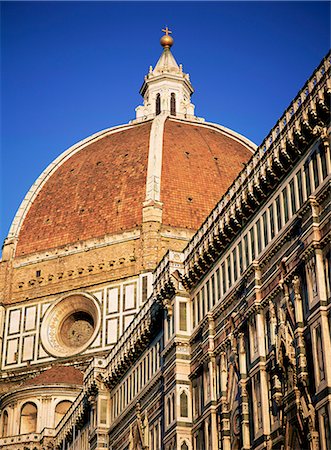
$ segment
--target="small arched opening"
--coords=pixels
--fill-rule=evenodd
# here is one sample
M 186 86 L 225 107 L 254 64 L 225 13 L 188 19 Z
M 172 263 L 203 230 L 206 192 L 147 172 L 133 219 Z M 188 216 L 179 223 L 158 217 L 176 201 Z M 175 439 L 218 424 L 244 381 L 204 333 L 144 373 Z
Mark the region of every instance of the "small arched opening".
M 2 416 L 2 425 L 1 436 L 3 437 L 7 437 L 8 435 L 8 412 L 5 410 Z
M 176 114 L 176 98 L 175 93 L 171 93 L 170 106 L 170 114 L 175 116 Z
M 171 417 L 171 402 L 169 397 L 167 400 L 167 418 L 168 424 L 170 424 L 172 420 Z
M 37 407 L 34 403 L 30 402 L 27 402 L 22 406 L 20 418 L 20 434 L 25 434 L 29 433 L 36 432 L 37 426 Z
M 180 396 L 180 413 L 181 417 L 188 417 L 188 399 L 187 395 L 185 391 L 183 391 Z
M 159 115 L 161 112 L 161 100 L 159 92 L 156 96 L 156 115 Z
M 64 416 L 70 407 L 72 403 L 71 401 L 65 400 L 63 401 L 61 401 L 56 405 L 55 410 L 55 428 Z

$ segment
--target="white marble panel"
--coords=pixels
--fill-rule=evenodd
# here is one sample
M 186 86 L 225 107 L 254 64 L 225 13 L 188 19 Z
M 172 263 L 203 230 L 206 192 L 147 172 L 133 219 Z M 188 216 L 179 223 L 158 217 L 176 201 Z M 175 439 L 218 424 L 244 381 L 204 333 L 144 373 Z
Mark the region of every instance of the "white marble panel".
M 41 344 L 39 344 L 39 347 L 38 358 L 42 358 L 49 357 L 49 354 L 46 352 Z
M 43 317 L 46 311 L 50 305 L 50 303 L 46 303 L 42 305 L 42 315 Z
M 136 283 L 130 283 L 132 284 L 124 285 L 124 292 L 123 303 L 124 301 L 123 309 L 126 310 L 135 309 L 136 307 Z
M 96 297 L 99 300 L 100 304 L 103 298 L 103 290 L 99 290 L 101 291 L 92 292 L 92 295 Z
M 25 361 L 31 360 L 33 359 L 34 347 L 34 342 L 35 336 L 33 335 L 29 336 L 25 336 L 23 340 L 23 355 L 22 360 Z
M 119 287 L 115 287 L 113 288 L 109 288 L 108 291 L 108 302 L 107 309 L 108 314 L 114 313 L 118 313 L 119 311 Z
M 36 325 L 36 321 L 37 307 L 35 306 L 30 306 L 32 307 L 27 307 L 25 310 L 25 325 L 24 330 L 27 331 L 35 329 Z
M 124 331 L 131 322 L 133 319 L 135 315 L 133 314 L 129 315 L 123 316 L 123 333 Z
M 107 344 L 113 344 L 117 342 L 118 338 L 118 318 L 114 318 L 112 319 L 108 319 L 107 322 Z
M 101 346 L 101 333 L 99 333 L 96 337 L 96 338 L 91 345 L 92 348 L 93 346 L 93 348 Z
M 18 333 L 20 330 L 21 310 L 22 309 L 18 309 L 16 310 L 11 310 L 9 316 L 9 334 L 11 334 Z
M 17 362 L 18 358 L 18 337 L 17 339 L 13 339 L 8 341 L 7 344 L 7 353 L 6 364 L 12 364 Z

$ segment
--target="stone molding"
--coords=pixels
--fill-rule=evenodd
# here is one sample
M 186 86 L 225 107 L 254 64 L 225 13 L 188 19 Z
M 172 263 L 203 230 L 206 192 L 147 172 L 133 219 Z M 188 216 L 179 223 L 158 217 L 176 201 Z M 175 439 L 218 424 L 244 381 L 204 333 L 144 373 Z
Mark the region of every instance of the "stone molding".
M 162 161 L 163 140 L 164 132 L 164 125 L 168 115 L 166 114 L 160 114 L 153 120 L 150 132 L 149 150 L 148 159 L 147 175 L 146 186 L 146 201 L 156 201 L 160 202 L 161 183 Z
M 328 77 L 331 65 L 328 54 L 301 90 L 249 161 L 198 231 L 193 237 L 184 251 L 185 261 L 185 279 L 187 286 L 191 287 L 197 283 L 220 253 L 242 228 L 243 218 L 247 222 L 257 209 L 259 204 L 259 198 L 267 196 L 269 189 L 264 192 L 262 186 L 272 184 L 274 189 L 276 183 L 291 169 L 292 165 L 312 142 L 320 137 L 324 141 L 325 128 L 313 124 L 328 122 L 328 116 L 324 111 L 329 109 L 327 97 L 331 90 L 331 84 Z

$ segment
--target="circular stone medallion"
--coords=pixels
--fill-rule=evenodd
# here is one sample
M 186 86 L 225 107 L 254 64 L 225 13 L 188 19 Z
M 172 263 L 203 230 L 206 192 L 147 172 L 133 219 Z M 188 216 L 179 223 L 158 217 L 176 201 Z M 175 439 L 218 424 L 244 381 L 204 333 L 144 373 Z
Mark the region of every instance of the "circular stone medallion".
M 62 298 L 48 309 L 42 322 L 41 331 L 41 339 L 46 351 L 53 356 L 60 357 L 65 357 L 80 353 L 88 347 L 94 340 L 98 332 L 100 325 L 100 309 L 97 301 L 90 295 L 83 293 L 77 293 Z

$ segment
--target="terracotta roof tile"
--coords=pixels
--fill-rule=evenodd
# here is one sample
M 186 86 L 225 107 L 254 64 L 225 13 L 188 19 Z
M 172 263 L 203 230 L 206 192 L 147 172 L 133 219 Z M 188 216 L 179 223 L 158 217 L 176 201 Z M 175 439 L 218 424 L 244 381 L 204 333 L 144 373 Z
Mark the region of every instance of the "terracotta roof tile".
M 134 228 L 142 222 L 142 204 L 144 200 L 151 122 L 133 128 L 108 135 L 77 152 L 61 165 L 45 184 L 31 206 L 21 228 L 16 252 L 18 256 L 61 246 L 83 240 Z
M 18 256 L 63 246 L 77 242 L 139 227 L 142 221 L 142 206 L 145 196 L 151 122 L 136 125 L 131 128 L 107 135 L 95 142 L 88 145 L 68 158 L 48 179 L 34 200 L 24 220 L 20 231 L 16 254 Z M 165 124 L 163 146 L 161 185 L 161 200 L 163 204 L 163 224 L 175 227 L 196 230 L 235 178 L 251 155 L 250 151 L 243 145 L 231 137 L 218 130 L 198 124 L 186 123 L 168 119 Z
M 24 386 L 32 386 L 54 384 L 64 384 L 83 385 L 83 373 L 77 369 L 73 367 L 67 366 L 53 366 L 52 368 L 45 371 L 38 375 L 32 379 L 27 380 L 24 384 Z
M 223 133 L 204 126 L 181 123 L 171 120 L 167 120 L 165 125 L 163 149 L 163 162 L 161 180 L 161 200 L 163 204 L 163 224 L 192 229 L 197 229 L 216 204 L 238 174 L 243 168 L 243 163 L 247 162 L 252 154 L 245 146 Z

